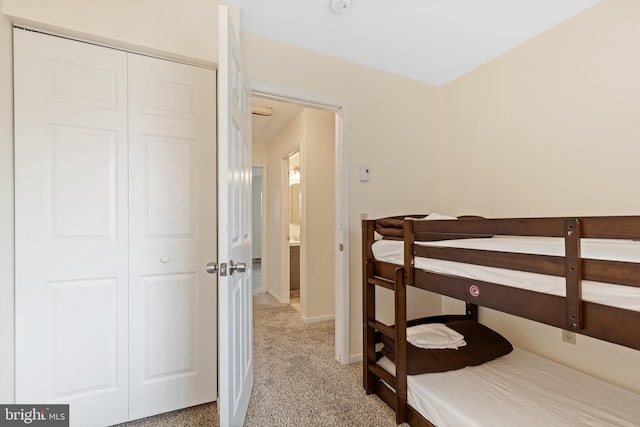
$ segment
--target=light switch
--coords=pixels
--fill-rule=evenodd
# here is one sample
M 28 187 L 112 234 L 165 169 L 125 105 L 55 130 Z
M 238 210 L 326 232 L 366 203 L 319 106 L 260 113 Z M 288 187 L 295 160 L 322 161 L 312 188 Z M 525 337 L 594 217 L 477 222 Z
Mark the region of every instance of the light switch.
M 361 181 L 365 182 L 370 181 L 371 175 L 371 171 L 369 166 L 365 165 L 360 165 L 360 181 Z

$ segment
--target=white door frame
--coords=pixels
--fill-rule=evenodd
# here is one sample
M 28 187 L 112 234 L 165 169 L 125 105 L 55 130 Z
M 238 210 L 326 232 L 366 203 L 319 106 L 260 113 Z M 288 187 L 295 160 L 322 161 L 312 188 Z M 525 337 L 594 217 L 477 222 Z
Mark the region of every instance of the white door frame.
M 261 82 L 251 81 L 252 95 L 275 100 L 298 103 L 313 108 L 334 112 L 336 116 L 335 155 L 335 212 L 336 222 L 335 239 L 336 243 L 335 254 L 335 356 L 338 361 L 344 364 L 350 363 L 350 313 L 349 306 L 350 302 L 349 261 L 349 232 L 348 228 L 349 212 L 349 139 L 348 119 L 349 115 L 348 103 L 344 100 L 306 93 L 294 89 L 275 86 Z

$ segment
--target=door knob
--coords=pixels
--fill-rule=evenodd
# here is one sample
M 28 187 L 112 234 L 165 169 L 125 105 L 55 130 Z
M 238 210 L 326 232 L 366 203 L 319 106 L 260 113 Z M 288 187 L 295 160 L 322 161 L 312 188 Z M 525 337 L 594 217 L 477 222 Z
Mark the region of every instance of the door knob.
M 219 267 L 217 262 L 211 262 L 207 264 L 206 269 L 207 273 L 211 274 L 215 274 L 219 271 L 218 270 Z
M 244 273 L 246 270 L 246 263 L 242 262 L 238 262 L 237 265 L 232 259 L 229 263 L 228 267 L 229 273 L 231 275 L 236 271 L 239 273 Z

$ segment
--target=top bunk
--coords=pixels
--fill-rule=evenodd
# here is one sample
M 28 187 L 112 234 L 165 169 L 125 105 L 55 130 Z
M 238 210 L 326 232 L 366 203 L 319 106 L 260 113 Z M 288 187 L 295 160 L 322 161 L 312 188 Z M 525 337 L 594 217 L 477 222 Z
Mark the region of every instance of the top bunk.
M 392 289 L 400 267 L 404 285 L 416 287 L 465 301 L 469 304 L 486 307 L 636 349 L 640 349 L 640 334 L 636 333 L 640 325 L 640 216 L 484 219 L 479 217 L 447 218 L 437 215 L 423 216 L 402 216 L 363 221 L 363 253 L 367 280 Z

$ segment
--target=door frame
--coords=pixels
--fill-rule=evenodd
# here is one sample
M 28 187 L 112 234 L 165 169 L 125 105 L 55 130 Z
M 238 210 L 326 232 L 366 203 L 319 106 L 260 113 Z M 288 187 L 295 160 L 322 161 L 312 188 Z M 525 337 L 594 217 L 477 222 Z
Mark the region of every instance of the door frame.
M 291 88 L 281 87 L 261 82 L 251 81 L 252 91 L 253 96 L 287 102 L 293 102 L 308 107 L 328 111 L 335 113 L 335 217 L 336 221 L 335 238 L 336 243 L 335 254 L 335 356 L 338 361 L 344 364 L 350 363 L 350 305 L 349 256 L 349 160 L 349 109 L 348 104 L 345 100 L 307 93 Z

